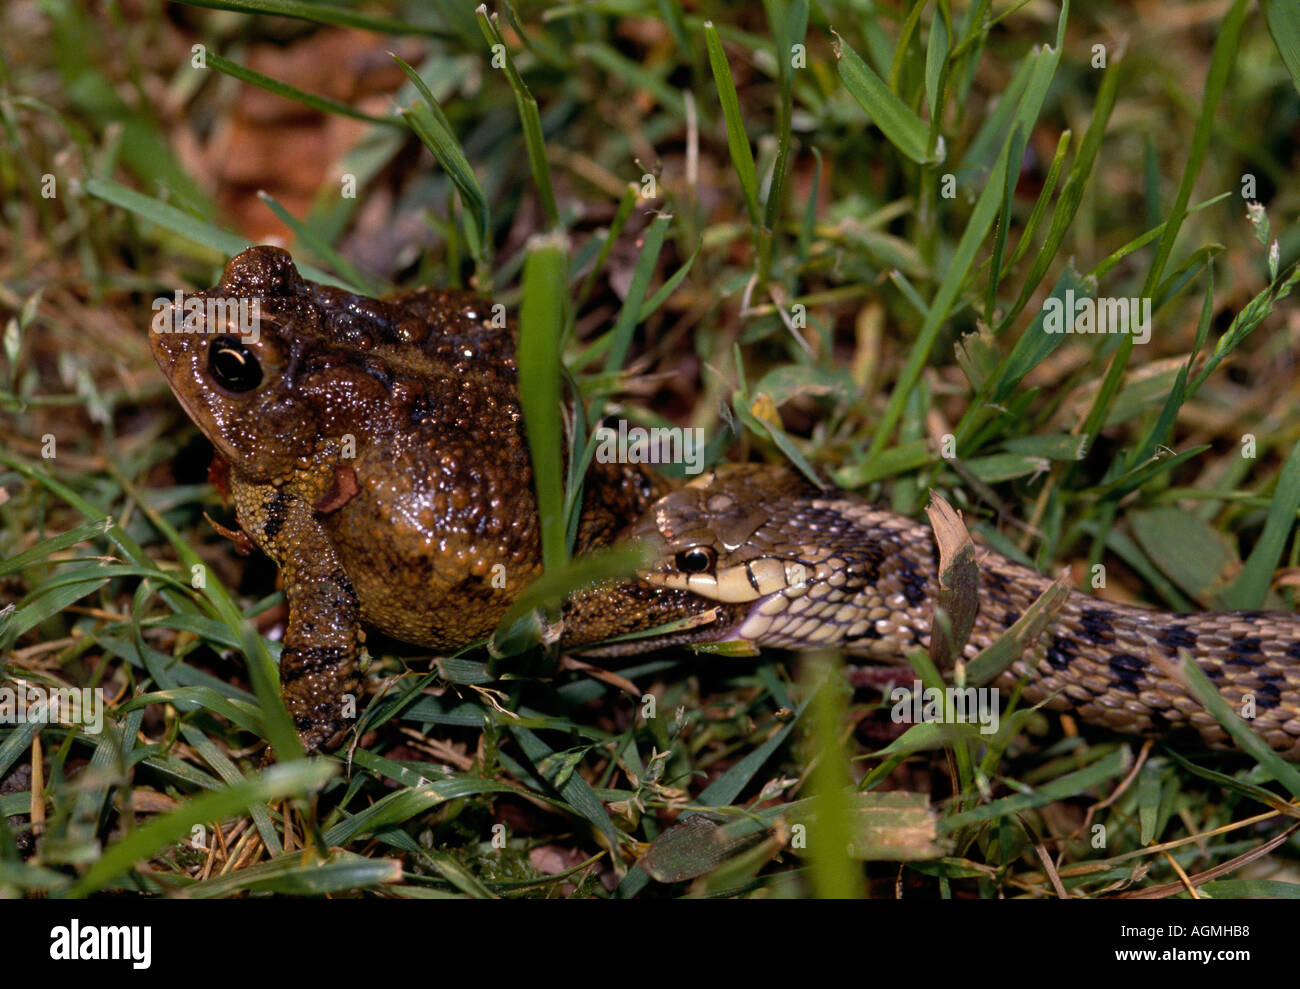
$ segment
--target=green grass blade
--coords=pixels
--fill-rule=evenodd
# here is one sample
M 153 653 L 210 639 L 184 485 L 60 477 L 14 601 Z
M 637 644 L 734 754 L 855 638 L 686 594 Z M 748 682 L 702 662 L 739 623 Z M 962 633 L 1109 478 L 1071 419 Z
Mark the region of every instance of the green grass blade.
M 1230 610 L 1257 609 L 1263 606 L 1272 578 L 1295 526 L 1296 514 L 1300 506 L 1300 441 L 1292 449 L 1279 474 L 1263 530 L 1255 546 L 1236 579 L 1223 598 L 1223 606 Z
M 716 29 L 711 22 L 705 22 L 704 31 L 710 64 L 724 117 L 732 163 L 738 177 L 752 226 L 757 229 L 761 224 L 758 196 L 758 183 L 754 159 L 745 129 L 733 76 Z
M 840 77 L 848 91 L 891 143 L 908 158 L 919 164 L 933 164 L 943 160 L 940 152 L 932 156 L 929 151 L 929 130 L 925 124 L 861 58 L 843 38 L 835 34 L 834 48 Z
M 251 241 L 239 235 L 228 233 L 177 208 L 139 193 L 108 179 L 94 178 L 86 181 L 85 188 L 87 193 L 119 207 L 163 228 L 227 257 L 238 254 L 251 245 Z M 295 261 L 297 268 L 306 278 L 347 289 L 347 285 L 341 282 L 336 276 L 310 265 Z
M 338 852 L 327 862 L 305 862 L 301 852 L 294 852 L 185 888 L 186 898 L 204 899 L 230 896 L 236 893 L 268 893 L 284 896 L 322 896 L 331 893 L 352 891 L 400 882 L 402 877 L 401 863 L 394 859 L 370 858 L 347 852 Z
M 491 50 L 494 65 L 498 57 L 515 98 L 524 134 L 525 146 L 547 224 L 552 227 L 559 223 L 559 217 L 537 102 L 516 68 L 494 17 L 488 15 L 485 6 L 476 10 L 481 30 Z
M 294 760 L 274 766 L 225 789 L 195 797 L 176 809 L 160 816 L 126 834 L 117 842 L 107 847 L 99 860 L 95 862 L 67 893 L 68 897 L 79 898 L 101 889 L 115 878 L 128 872 L 139 862 L 147 859 L 169 844 L 187 836 L 195 825 L 206 825 L 229 816 L 242 813 L 249 805 L 265 803 L 302 793 L 315 791 L 338 772 L 338 764 L 325 760 Z
M 1002 202 L 1013 136 L 1018 130 L 1030 133 L 1044 102 L 1060 58 L 1059 43 L 1057 48 L 1044 48 L 1032 57 L 1033 66 L 1023 99 L 1013 119 L 1012 132 L 1008 134 L 993 170 L 978 199 L 970 220 L 950 261 L 921 328 L 876 429 L 869 449 L 868 460 L 874 459 L 886 446 L 908 398 L 922 372 L 938 334 L 956 301 L 967 274 Z M 1063 32 L 1069 4 L 1063 6 L 1058 30 L 1058 41 Z
M 1196 662 L 1191 659 L 1186 650 L 1180 650 L 1180 658 L 1174 671 L 1184 679 L 1190 692 L 1215 718 L 1242 751 L 1248 754 L 1295 798 L 1300 798 L 1300 768 L 1288 762 L 1276 752 L 1233 710 L 1233 706 L 1220 693 L 1218 689 Z
M 411 110 L 403 111 L 403 117 L 445 170 L 459 193 L 472 222 L 469 228 L 471 253 L 481 264 L 486 258 L 491 228 L 489 210 L 486 195 L 440 107 L 428 86 L 415 70 L 395 54 L 394 59 L 418 90 L 424 102 Z
M 398 117 L 381 117 L 366 113 L 339 101 L 307 92 L 229 60 L 210 50 L 204 57 L 210 67 L 239 80 L 281 97 L 294 101 L 328 115 L 343 116 L 380 125 L 400 128 L 404 125 Z
M 1039 196 L 1026 222 L 1020 238 L 1007 263 L 1007 270 L 1003 276 L 1018 263 L 1030 246 L 1057 185 L 1072 138 L 1072 130 L 1066 129 L 1061 134 L 1046 178 Z
M 642 311 L 650 281 L 653 275 L 672 216 L 662 214 L 654 218 L 644 236 L 642 246 L 624 302 L 617 321 L 611 331 L 612 340 L 604 367 L 605 373 L 612 375 L 623 367 L 634 330 L 642 318 Z
M 1295 0 L 1260 0 L 1272 38 L 1298 92 L 1300 92 L 1300 3 Z
M 793 716 L 766 740 L 762 745 L 750 752 L 700 793 L 696 803 L 702 806 L 723 806 L 731 803 L 749 783 L 758 770 L 782 744 L 798 722 L 813 699 L 811 694 L 807 694 L 795 710 Z M 681 814 L 682 819 L 695 812 L 688 811 Z
M 560 406 L 561 349 L 566 326 L 565 308 L 567 241 L 562 234 L 538 236 L 530 243 L 524 269 L 518 352 L 520 402 L 524 417 L 539 511 L 544 567 L 548 571 L 560 568 L 568 557 L 562 484 L 563 475 Z
M 577 772 L 568 772 L 555 787 L 563 798 L 604 836 L 611 850 L 618 850 L 626 837 L 614 826 L 604 806 L 586 781 Z M 534 766 L 539 766 L 554 754 L 553 750 L 528 728 L 512 725 L 510 731 Z
M 1241 30 L 1248 6 L 1247 0 L 1236 0 L 1216 32 L 1216 40 L 1206 81 L 1202 105 L 1178 190 L 1165 222 L 1165 229 L 1154 255 L 1141 295 L 1151 297 L 1159 282 L 1186 214 L 1186 208 L 1214 131 L 1217 109 L 1237 57 Z
M 1119 748 L 1089 767 L 1058 778 L 1028 793 L 1021 793 L 999 799 L 972 810 L 955 814 L 941 820 L 940 830 L 953 831 L 969 825 L 1017 814 L 1025 810 L 1046 805 L 1062 799 L 1077 796 L 1123 775 L 1128 771 L 1133 757 L 1126 748 Z
M 415 24 L 406 19 L 399 20 L 367 15 L 342 6 L 299 0 L 177 0 L 187 6 L 299 19 L 319 24 L 329 24 L 362 29 L 381 34 L 401 37 L 412 34 L 436 38 L 454 38 L 453 34 L 445 29 L 427 25 Z
M 25 568 L 43 563 L 55 554 L 74 545 L 105 535 L 111 526 L 111 522 L 107 520 L 83 524 L 58 535 L 45 539 L 24 551 L 16 554 L 0 562 L 0 577 L 8 576 L 19 572 Z
M 850 801 L 853 794 L 847 757 L 842 740 L 842 730 L 847 714 L 840 672 L 824 654 L 805 658 L 806 688 L 813 698 L 812 724 L 813 750 L 819 753 L 809 779 L 815 823 L 807 825 L 807 851 L 811 866 L 811 879 L 814 895 L 823 899 L 860 899 L 864 893 L 861 870 L 849 857 L 848 850 L 852 834 Z
M 1102 78 L 1092 117 L 1058 200 L 1045 240 L 1027 274 L 1016 302 L 1010 307 L 995 331 L 1000 336 L 1010 327 L 1038 286 L 1058 252 L 1077 212 L 1100 149 L 1106 127 L 1118 93 L 1124 62 L 1116 60 L 1109 63 Z
M 266 192 L 259 191 L 258 196 L 278 218 L 290 228 L 301 243 L 316 256 L 325 260 L 345 279 L 352 292 L 371 296 L 383 295 L 394 290 L 392 285 L 382 283 L 365 275 L 276 200 Z

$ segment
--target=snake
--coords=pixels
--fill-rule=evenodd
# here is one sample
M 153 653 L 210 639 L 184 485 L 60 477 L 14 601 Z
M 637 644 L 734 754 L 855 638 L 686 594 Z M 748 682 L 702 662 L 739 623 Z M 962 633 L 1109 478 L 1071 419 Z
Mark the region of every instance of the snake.
M 932 527 L 844 491 L 824 489 L 786 467 L 733 463 L 704 473 L 656 500 L 631 526 L 628 535 L 649 560 L 634 578 L 574 595 L 565 609 L 566 643 L 578 646 L 622 632 L 624 639 L 591 650 L 598 655 L 626 655 L 677 644 L 735 643 L 753 648 L 834 649 L 878 663 L 901 665 L 910 650 L 927 649 L 940 588 L 938 545 Z M 1006 695 L 1017 687 L 1024 702 L 1074 714 L 1084 723 L 1128 735 L 1162 737 L 1193 730 L 1213 749 L 1239 748 L 1217 718 L 1189 691 L 1182 664 L 1194 661 L 1228 704 L 1270 748 L 1289 761 L 1300 761 L 1300 614 L 1268 611 L 1172 612 L 1119 603 L 1071 588 L 1051 620 L 992 684 Z M 1055 581 L 985 546 L 977 552 L 978 610 L 961 656 L 970 661 L 1002 637 Z M 646 635 L 648 626 L 667 630 Z

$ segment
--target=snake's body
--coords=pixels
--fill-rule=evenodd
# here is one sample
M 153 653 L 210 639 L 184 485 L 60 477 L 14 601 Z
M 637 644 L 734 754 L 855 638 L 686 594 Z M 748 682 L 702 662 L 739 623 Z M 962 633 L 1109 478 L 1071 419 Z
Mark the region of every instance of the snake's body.
M 687 630 L 629 642 L 604 652 L 635 652 L 673 642 L 746 641 L 755 645 L 799 649 L 829 647 L 891 663 L 901 663 L 909 650 L 928 646 L 938 588 L 938 551 L 930 527 L 847 494 L 822 491 L 786 470 L 742 464 L 704 476 L 657 501 L 636 526 L 633 536 L 654 553 L 655 563 L 635 581 L 575 599 L 566 616 L 572 645 L 595 637 L 592 630 L 629 632 L 674 618 L 691 618 L 698 624 Z M 1179 682 L 1178 668 L 1189 655 L 1267 744 L 1290 760 L 1300 760 L 1300 614 L 1273 612 L 1170 613 L 1118 604 L 1072 590 L 1052 622 L 996 682 L 1005 695 L 1023 681 L 1022 699 L 1075 713 L 1085 722 L 1132 734 L 1159 735 L 1190 726 L 1215 748 L 1233 744 L 1219 723 Z M 980 552 L 979 612 L 964 653 L 969 659 L 996 642 L 1053 581 L 995 552 Z M 613 610 L 626 616 L 615 630 L 592 618 Z

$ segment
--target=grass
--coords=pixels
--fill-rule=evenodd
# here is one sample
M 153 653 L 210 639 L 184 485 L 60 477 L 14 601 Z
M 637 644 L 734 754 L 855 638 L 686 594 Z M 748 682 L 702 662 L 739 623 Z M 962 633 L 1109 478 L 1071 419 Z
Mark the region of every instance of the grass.
M 569 559 L 581 476 L 602 416 L 704 427 L 712 459 L 784 461 L 913 515 L 938 491 L 988 545 L 1049 572 L 1072 563 L 1077 587 L 1104 573 L 1107 595 L 1166 608 L 1291 607 L 1300 483 L 1293 290 L 1300 250 L 1293 136 L 1300 114 L 1290 3 L 1232 4 L 1219 21 L 1199 6 L 1134 17 L 1124 4 L 709 4 L 706 17 L 672 0 L 606 9 L 529 5 L 406 22 L 266 0 L 223 14 L 174 6 L 179 21 L 55 6 L 5 25 L 0 77 L 3 343 L 0 472 L 0 683 L 104 687 L 112 702 L 103 733 L 68 725 L 0 725 L 0 895 L 79 896 L 108 890 L 177 895 L 500 896 L 858 895 L 940 897 L 1160 895 L 1295 896 L 1295 770 L 1270 759 L 1109 736 L 1047 712 L 1008 711 L 992 744 L 931 724 L 888 738 L 889 701 L 844 688 L 839 656 L 654 654 L 604 670 L 557 662 L 526 615 L 586 579 L 629 567 L 626 556 Z M 486 649 L 438 659 L 374 645 L 358 746 L 325 758 L 258 766 L 264 741 L 293 749 L 274 674 L 283 599 L 266 565 L 236 557 L 203 517 L 234 523 L 203 474 L 205 452 L 154 368 L 144 337 L 150 299 L 214 281 L 223 260 L 246 244 L 180 148 L 234 112 L 237 79 L 359 127 L 337 170 L 357 179 L 356 199 L 324 180 L 311 206 L 296 212 L 269 196 L 307 276 L 356 288 L 468 283 L 521 316 L 521 384 L 539 490 L 548 573 Z M 250 67 L 258 37 L 303 35 L 312 20 L 383 31 L 417 46 L 389 108 L 355 106 Z M 1066 295 L 1153 299 L 1152 340 L 1047 333 L 1043 305 Z M 373 231 L 366 207 L 423 223 L 400 262 L 368 269 L 345 246 L 349 230 Z M 584 400 L 566 448 L 554 397 L 566 390 Z M 191 42 L 211 49 L 206 69 L 191 69 Z

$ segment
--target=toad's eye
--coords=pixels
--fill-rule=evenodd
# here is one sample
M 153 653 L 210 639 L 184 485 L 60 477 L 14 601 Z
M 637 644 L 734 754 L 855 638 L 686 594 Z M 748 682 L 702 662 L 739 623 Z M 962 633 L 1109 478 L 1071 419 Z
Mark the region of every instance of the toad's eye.
M 229 391 L 239 393 L 251 391 L 259 385 L 262 379 L 262 370 L 254 353 L 236 338 L 220 335 L 210 343 L 208 359 L 209 372 L 216 383 Z
M 709 546 L 697 546 L 677 553 L 675 557 L 675 565 L 679 571 L 690 574 L 697 574 L 711 571 L 716 563 L 716 551 Z

